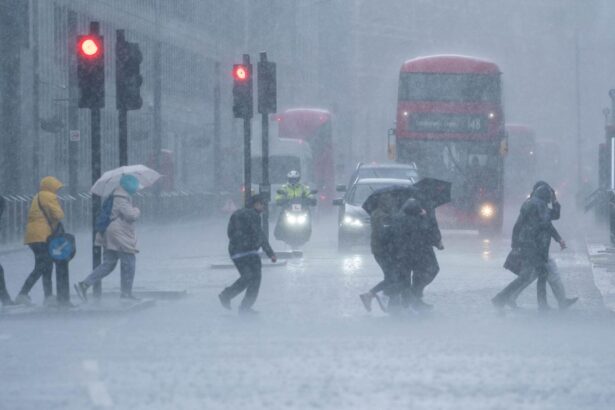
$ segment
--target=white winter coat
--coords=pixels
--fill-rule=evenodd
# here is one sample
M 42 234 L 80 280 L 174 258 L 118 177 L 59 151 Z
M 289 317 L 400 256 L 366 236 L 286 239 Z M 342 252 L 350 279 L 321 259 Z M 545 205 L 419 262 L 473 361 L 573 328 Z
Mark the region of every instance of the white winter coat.
M 113 206 L 111 214 L 111 222 L 104 234 L 97 234 L 95 244 L 109 250 L 130 253 L 138 253 L 137 241 L 134 224 L 140 215 L 140 210 L 132 205 L 132 198 L 123 188 L 119 187 L 114 192 L 114 197 Z

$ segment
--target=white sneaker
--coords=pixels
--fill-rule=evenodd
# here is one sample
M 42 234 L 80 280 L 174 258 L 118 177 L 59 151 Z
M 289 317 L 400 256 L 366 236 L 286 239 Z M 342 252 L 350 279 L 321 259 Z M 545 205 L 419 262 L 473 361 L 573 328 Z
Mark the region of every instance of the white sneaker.
M 33 305 L 33 304 L 29 296 L 25 294 L 18 294 L 14 302 L 18 305 L 26 305 L 28 306 Z

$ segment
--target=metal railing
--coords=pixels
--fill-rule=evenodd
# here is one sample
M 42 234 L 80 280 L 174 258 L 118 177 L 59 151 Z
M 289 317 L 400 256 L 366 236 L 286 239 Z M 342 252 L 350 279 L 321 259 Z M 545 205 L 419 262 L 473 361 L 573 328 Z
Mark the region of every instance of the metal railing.
M 158 194 L 152 192 L 138 193 L 133 197 L 134 204 L 141 209 L 141 220 L 145 222 L 165 223 L 179 221 L 184 219 L 210 217 L 218 214 L 231 195 L 227 193 L 219 193 L 180 190 L 169 192 L 162 192 Z M 4 214 L 0 219 L 0 243 L 20 243 L 23 239 L 27 223 L 28 214 L 34 195 L 5 195 L 6 205 Z M 82 229 L 90 229 L 92 223 L 91 208 L 91 193 L 80 193 L 75 196 L 59 194 L 58 199 L 65 213 L 64 226 L 68 232 L 75 232 Z

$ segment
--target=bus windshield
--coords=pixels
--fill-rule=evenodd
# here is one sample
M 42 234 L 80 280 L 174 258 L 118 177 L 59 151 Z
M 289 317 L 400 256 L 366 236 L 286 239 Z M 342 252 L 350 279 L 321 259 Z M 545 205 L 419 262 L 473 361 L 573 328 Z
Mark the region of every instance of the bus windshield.
M 430 73 L 402 73 L 400 78 L 399 101 L 433 101 L 456 102 L 500 102 L 500 75 L 473 74 Z
M 462 201 L 475 196 L 477 192 L 483 190 L 488 192 L 497 189 L 498 183 L 497 177 L 500 160 L 498 148 L 492 144 L 463 141 L 408 141 L 398 146 L 400 157 L 408 161 L 415 162 L 423 177 L 432 177 L 452 182 L 452 192 L 453 202 Z

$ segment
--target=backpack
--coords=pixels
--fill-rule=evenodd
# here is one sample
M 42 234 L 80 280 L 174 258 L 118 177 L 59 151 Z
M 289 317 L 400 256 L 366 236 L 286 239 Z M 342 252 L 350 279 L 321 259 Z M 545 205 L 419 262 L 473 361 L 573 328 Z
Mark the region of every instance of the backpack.
M 95 222 L 95 231 L 103 235 L 113 220 L 111 217 L 113 206 L 114 199 L 114 195 L 109 195 L 104 201 Z

